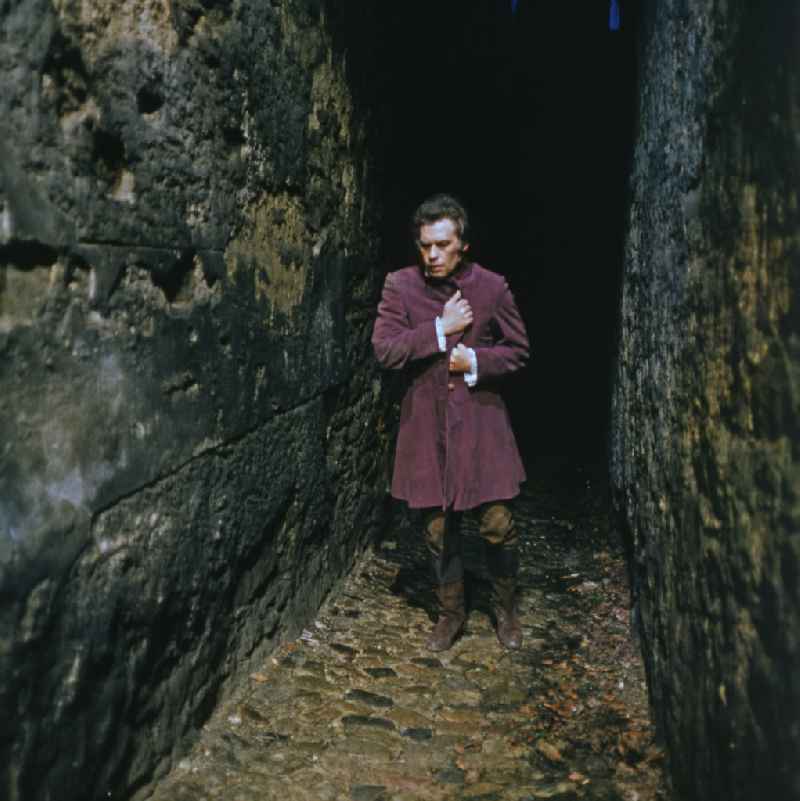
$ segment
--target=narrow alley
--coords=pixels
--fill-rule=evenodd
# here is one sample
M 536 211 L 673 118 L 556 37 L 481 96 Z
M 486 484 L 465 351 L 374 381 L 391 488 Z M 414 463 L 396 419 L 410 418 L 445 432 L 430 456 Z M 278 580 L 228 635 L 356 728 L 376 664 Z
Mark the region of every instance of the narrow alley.
M 798 801 L 800 797 L 800 102 L 800 2 L 603 0 L 575 3 L 517 0 L 13 0 L 0 4 L 0 482 L 0 801 L 532 801 Z M 467 519 L 467 627 L 462 637 L 464 583 L 446 514 L 484 508 L 483 523 Z M 492 628 L 488 566 L 507 646 L 520 643 L 514 598 L 519 533 L 522 650 L 502 650 Z M 439 192 L 451 196 L 433 217 L 414 213 Z M 433 512 L 423 527 L 397 499 Z M 430 580 L 423 536 L 440 555 Z
M 611 528 L 600 494 L 587 477 L 572 481 L 573 491 L 535 486 L 520 499 L 524 643 L 521 652 L 504 651 L 498 644 L 489 618 L 488 577 L 483 573 L 479 539 L 473 526 L 466 556 L 472 582 L 469 629 L 450 651 L 434 655 L 423 648 L 433 601 L 421 537 L 400 514 L 382 542 L 366 554 L 299 639 L 286 642 L 240 685 L 205 725 L 197 743 L 158 786 L 152 801 L 456 801 L 531 801 L 535 799 L 649 801 L 668 798 L 661 776 L 662 754 L 652 738 L 641 657 L 630 633 L 627 579 L 619 537 Z

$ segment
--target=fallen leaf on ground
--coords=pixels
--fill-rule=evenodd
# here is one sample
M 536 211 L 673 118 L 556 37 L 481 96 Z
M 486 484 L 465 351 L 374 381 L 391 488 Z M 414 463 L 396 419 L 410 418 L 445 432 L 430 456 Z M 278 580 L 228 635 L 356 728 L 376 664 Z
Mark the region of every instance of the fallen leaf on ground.
M 546 741 L 540 740 L 537 744 L 537 750 L 545 756 L 549 761 L 558 762 L 562 761 L 562 757 L 560 752 L 557 748 Z

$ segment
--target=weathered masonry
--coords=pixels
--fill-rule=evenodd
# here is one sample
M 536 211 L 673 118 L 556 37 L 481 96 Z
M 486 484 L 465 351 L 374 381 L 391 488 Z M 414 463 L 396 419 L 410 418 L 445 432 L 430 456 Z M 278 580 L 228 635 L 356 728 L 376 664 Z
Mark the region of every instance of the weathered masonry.
M 368 344 L 375 303 L 385 267 L 400 265 L 404 215 L 426 192 L 454 189 L 472 206 L 487 264 L 507 272 L 534 335 L 534 368 L 511 400 L 537 470 L 608 434 L 614 508 L 630 545 L 635 607 L 656 718 L 666 742 L 676 799 L 800 798 L 800 315 L 798 309 L 800 254 L 800 11 L 795 4 L 661 0 L 622 5 L 623 30 L 638 56 L 607 76 L 595 66 L 611 52 L 605 1 L 584 15 L 545 2 L 492 0 L 354 4 L 329 0 L 12 0 L 0 7 L 0 526 L 0 796 L 16 801 L 144 798 L 153 779 L 167 770 L 235 677 L 309 620 L 386 518 L 385 469 L 393 430 L 392 385 L 378 374 Z M 635 141 L 628 177 L 625 144 L 614 150 L 616 132 Z M 637 97 L 629 115 L 619 98 Z
M 26 0 L 3 7 L 0 58 L 5 79 L 0 101 L 0 449 L 0 542 L 2 610 L 0 688 L 1 796 L 8 799 L 126 797 L 145 784 L 210 711 L 230 676 L 308 618 L 375 529 L 384 499 L 379 383 L 368 352 L 376 274 L 372 262 L 376 235 L 363 114 L 355 109 L 336 21 L 313 2 L 192 2 L 73 3 Z
M 670 749 L 674 787 L 688 799 L 800 798 L 800 332 L 800 14 L 796 4 L 699 3 L 653 2 L 643 19 L 637 142 L 632 175 L 612 431 L 612 475 L 616 503 L 631 532 L 634 579 L 653 706 Z

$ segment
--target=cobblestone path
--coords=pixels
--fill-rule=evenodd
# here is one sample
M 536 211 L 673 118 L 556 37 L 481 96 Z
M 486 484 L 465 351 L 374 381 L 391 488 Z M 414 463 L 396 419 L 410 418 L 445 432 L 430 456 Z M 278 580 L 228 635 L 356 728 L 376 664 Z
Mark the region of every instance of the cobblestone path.
M 480 544 L 473 528 L 466 550 L 471 611 L 466 632 L 450 651 L 434 655 L 423 649 L 433 604 L 420 537 L 401 519 L 385 541 L 362 559 L 337 596 L 328 600 L 317 618 L 297 641 L 284 643 L 208 721 L 196 746 L 155 789 L 154 801 L 346 801 L 584 799 L 638 801 L 668 798 L 661 777 L 661 754 L 653 744 L 641 661 L 629 632 L 624 564 L 619 543 L 608 529 L 608 517 L 587 492 L 569 502 L 531 490 L 520 501 L 516 512 L 522 529 L 522 613 L 525 641 L 521 652 L 505 652 L 496 640 L 488 612 L 488 580 L 482 568 Z

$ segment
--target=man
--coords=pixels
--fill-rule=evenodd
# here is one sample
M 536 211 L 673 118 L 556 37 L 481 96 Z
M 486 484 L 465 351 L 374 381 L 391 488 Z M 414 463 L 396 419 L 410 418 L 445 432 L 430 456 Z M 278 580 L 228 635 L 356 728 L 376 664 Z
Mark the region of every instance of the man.
M 435 652 L 450 648 L 465 624 L 463 569 L 459 513 L 476 508 L 492 580 L 498 640 L 507 648 L 520 648 L 522 635 L 516 609 L 517 537 L 512 513 L 506 501 L 517 495 L 525 476 L 505 406 L 498 392 L 498 379 L 523 367 L 530 353 L 525 328 L 504 278 L 464 258 L 469 248 L 467 211 L 452 197 L 438 194 L 422 203 L 412 217 L 412 230 L 421 263 L 387 274 L 371 343 L 383 367 L 407 370 L 409 386 L 403 399 L 391 492 L 414 508 L 424 510 L 425 534 L 437 586 L 440 614 L 426 645 Z

